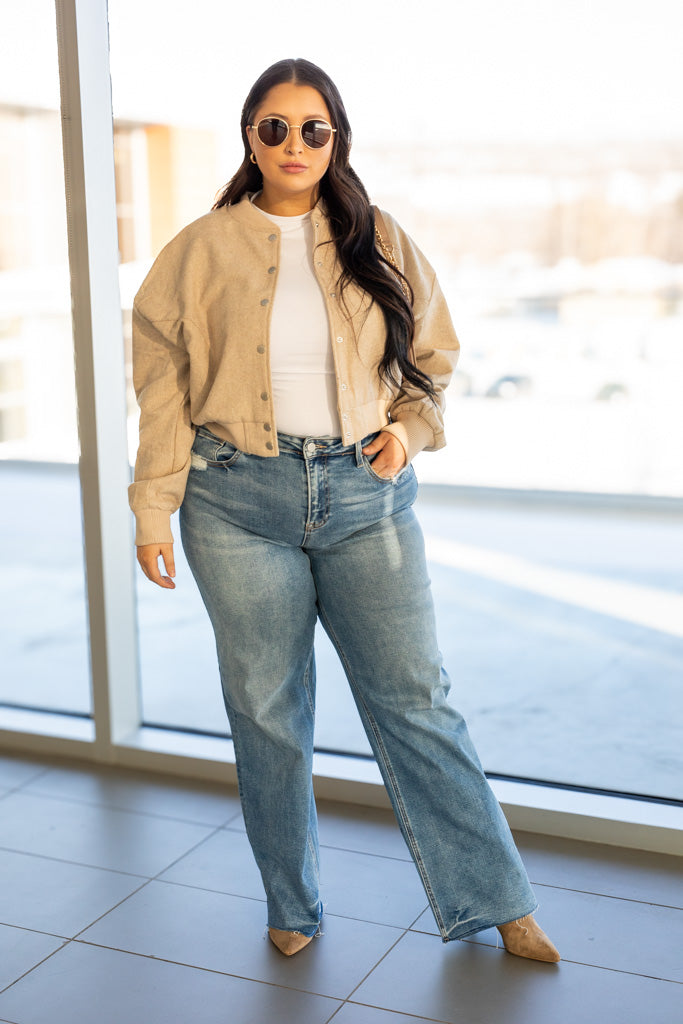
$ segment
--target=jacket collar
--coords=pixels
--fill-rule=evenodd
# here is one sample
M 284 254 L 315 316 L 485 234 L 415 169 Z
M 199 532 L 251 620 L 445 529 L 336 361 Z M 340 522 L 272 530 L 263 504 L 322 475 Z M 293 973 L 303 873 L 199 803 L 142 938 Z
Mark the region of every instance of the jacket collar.
M 228 209 L 237 220 L 254 228 L 262 230 L 267 229 L 269 233 L 274 231 L 279 232 L 277 226 L 271 221 L 249 200 L 254 193 L 245 193 L 239 202 L 223 209 Z M 323 223 L 327 223 L 325 200 L 321 197 L 312 209 L 312 219 L 315 223 L 316 217 L 322 218 Z

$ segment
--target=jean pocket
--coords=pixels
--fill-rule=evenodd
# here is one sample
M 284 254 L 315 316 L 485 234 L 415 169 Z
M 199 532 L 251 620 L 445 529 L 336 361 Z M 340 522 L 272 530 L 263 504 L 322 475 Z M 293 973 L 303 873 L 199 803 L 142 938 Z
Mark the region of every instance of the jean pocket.
M 363 467 L 371 478 L 375 481 L 384 484 L 391 484 L 395 482 L 403 472 L 403 468 L 394 478 L 380 476 L 373 468 L 372 463 L 367 456 L 363 455 L 362 458 Z
M 243 453 L 232 444 L 221 439 L 204 428 L 201 427 L 197 429 L 191 452 L 191 468 L 202 469 L 210 466 L 227 468 L 236 462 Z

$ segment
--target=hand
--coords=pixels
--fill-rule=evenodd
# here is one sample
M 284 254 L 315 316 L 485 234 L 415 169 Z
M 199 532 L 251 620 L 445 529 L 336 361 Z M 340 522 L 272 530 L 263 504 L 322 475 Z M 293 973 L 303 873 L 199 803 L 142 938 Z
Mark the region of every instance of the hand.
M 170 577 L 175 576 L 175 568 L 172 542 L 168 543 L 155 543 L 137 546 L 137 559 L 146 577 L 151 581 L 163 588 L 174 589 L 176 585 Z M 158 560 L 161 556 L 166 571 L 168 575 L 162 576 L 159 569 Z
M 406 465 L 406 456 L 403 446 L 393 434 L 383 431 L 368 445 L 362 449 L 364 455 L 371 456 L 376 454 L 376 458 L 372 461 L 372 469 L 378 475 L 384 478 L 392 478 Z

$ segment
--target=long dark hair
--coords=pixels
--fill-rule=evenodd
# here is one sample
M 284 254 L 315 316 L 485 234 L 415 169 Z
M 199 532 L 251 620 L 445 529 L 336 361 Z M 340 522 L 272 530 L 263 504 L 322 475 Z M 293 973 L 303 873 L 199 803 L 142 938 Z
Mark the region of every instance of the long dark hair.
M 246 193 L 260 191 L 263 183 L 260 168 L 250 160 L 251 151 L 246 128 L 252 123 L 255 112 L 270 89 L 282 83 L 307 85 L 316 89 L 326 102 L 336 132 L 330 164 L 319 184 L 319 196 L 324 200 L 334 242 L 342 270 L 338 285 L 342 297 L 345 288 L 352 280 L 379 304 L 384 313 L 387 329 L 385 349 L 379 368 L 380 377 L 395 386 L 410 384 L 434 399 L 435 393 L 431 379 L 412 362 L 415 321 L 412 307 L 413 293 L 410 284 L 402 274 L 392 267 L 376 247 L 374 216 L 365 187 L 349 163 L 352 132 L 339 91 L 327 74 L 315 65 L 305 59 L 286 59 L 273 64 L 255 82 L 244 103 L 241 119 L 241 129 L 245 152 L 242 164 L 218 196 L 213 209 L 237 203 Z

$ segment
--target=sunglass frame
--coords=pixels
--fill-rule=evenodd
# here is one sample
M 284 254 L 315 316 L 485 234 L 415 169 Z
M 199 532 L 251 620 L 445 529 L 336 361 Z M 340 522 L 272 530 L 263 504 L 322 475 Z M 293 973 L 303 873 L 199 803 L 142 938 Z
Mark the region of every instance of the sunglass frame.
M 308 148 L 314 151 L 322 149 L 328 144 L 333 135 L 337 130 L 323 118 L 310 118 L 299 125 L 290 125 L 284 118 L 272 115 L 261 118 L 258 123 L 249 125 L 249 127 L 256 130 L 257 136 L 261 144 L 269 148 L 276 148 L 284 144 L 287 140 L 292 129 L 296 128 L 299 130 L 302 143 Z M 328 128 L 331 134 L 329 138 L 321 146 L 314 146 L 309 144 L 304 137 L 302 129 L 309 123 L 316 123 L 324 125 Z M 285 136 L 281 142 L 273 143 L 265 142 L 261 137 L 259 130 L 260 126 L 265 122 L 271 122 L 276 121 L 287 127 L 287 131 Z

